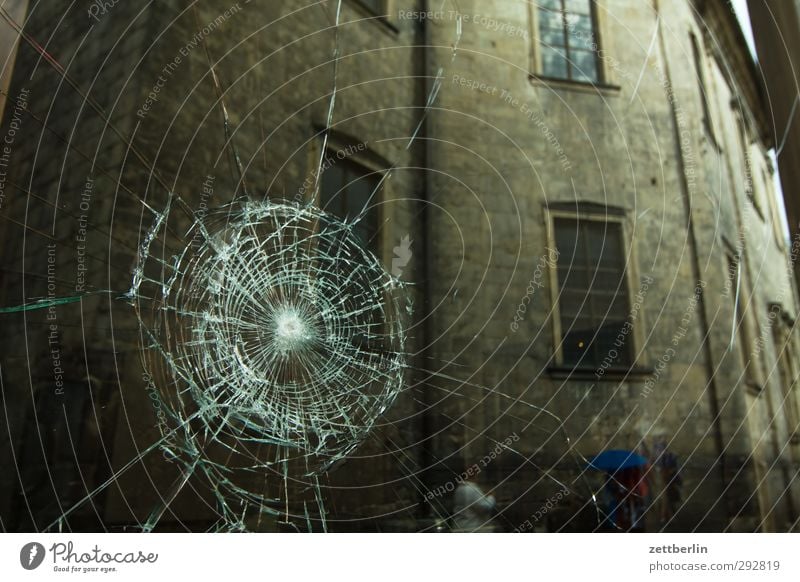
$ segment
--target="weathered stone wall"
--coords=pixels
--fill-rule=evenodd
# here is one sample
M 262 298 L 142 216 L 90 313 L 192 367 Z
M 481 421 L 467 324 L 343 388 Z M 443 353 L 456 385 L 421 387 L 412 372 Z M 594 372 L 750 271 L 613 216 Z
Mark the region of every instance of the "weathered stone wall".
M 380 256 L 388 268 L 403 235 L 413 239 L 413 258 L 402 276 L 411 282 L 415 316 L 410 338 L 409 386 L 374 437 L 324 483 L 333 529 L 411 529 L 449 508 L 449 495 L 429 496 L 475 462 L 500 502 L 499 529 L 518 528 L 568 483 L 573 492 L 548 515 L 546 527 L 585 530 L 598 525 L 587 497 L 601 482 L 580 457 L 618 447 L 650 454 L 662 437 L 682 463 L 684 504 L 668 528 L 677 530 L 786 529 L 799 499 L 783 493 L 799 459 L 784 412 L 785 384 L 779 373 L 769 305 L 777 303 L 788 320 L 796 316 L 796 292 L 788 274 L 788 249 L 776 227 L 766 148 L 750 99 L 739 99 L 750 74 L 718 39 L 730 24 L 714 10 L 698 16 L 684 0 L 661 2 L 660 16 L 649 3 L 603 0 L 598 5 L 605 83 L 597 88 L 542 80 L 530 74 L 535 51 L 529 3 L 521 1 L 459 1 L 463 34 L 459 41 L 453 5 L 424 21 L 411 12 L 427 8 L 423 1 L 391 1 L 388 21 L 373 19 L 355 0 L 343 2 L 336 104 L 331 145 L 367 144 L 359 160 L 373 168 L 396 167 L 382 192 Z M 48 296 L 48 274 L 56 296 L 75 295 L 76 288 L 127 291 L 139 241 L 171 190 L 197 210 L 223 205 L 244 192 L 227 142 L 209 61 L 215 66 L 250 196 L 305 201 L 333 86 L 333 4 L 219 1 L 186 9 L 183 3 L 162 0 L 149 9 L 122 2 L 93 19 L 88 1 L 64 16 L 62 7 L 37 5 L 25 27 L 67 71 L 79 92 L 26 43 L 21 46 L 10 90 L 12 101 L 25 92 L 26 111 L 16 123 L 9 101 L 1 132 L 20 122 L 0 212 L 4 216 L 0 306 Z M 13 340 L 2 355 L 3 392 L 12 446 L 3 448 L 1 462 L 24 472 L 3 478 L 0 511 L 7 529 L 40 529 L 158 438 L 156 413 L 146 394 L 134 312 L 112 292 L 48 310 L 3 315 L 3 329 Z M 555 361 L 555 291 L 547 208 L 577 201 L 622 211 L 637 363 L 635 374 L 571 374 Z M 69 522 L 74 529 L 125 528 L 145 520 L 178 472 L 157 453 L 144 458 Z M 161 527 L 208 528 L 217 510 L 199 480 L 174 502 Z M 741 255 L 743 323 L 731 342 L 735 294 L 729 282 L 727 255 Z M 690 34 L 700 41 L 711 120 L 706 124 Z M 750 132 L 751 198 L 735 120 L 742 115 Z M 66 430 L 53 424 L 65 410 L 82 429 L 82 443 L 65 443 Z M 444 82 L 415 142 L 408 148 L 440 69 Z M 655 478 L 648 529 L 658 528 L 660 483 Z M 52 347 L 57 346 L 64 388 L 57 386 Z M 512 318 L 525 299 L 526 312 L 516 328 Z M 770 518 L 763 500 L 779 500 Z M 50 416 L 34 419 L 34 402 Z M 50 481 L 43 463 L 57 463 Z M 258 522 L 250 526 L 270 530 L 277 524 Z M 76 474 L 73 449 L 82 456 Z
M 84 290 L 109 289 L 116 292 L 56 308 L 62 374 L 82 399 L 88 394 L 87 373 L 103 377 L 91 379 L 98 417 L 105 431 L 83 428 L 86 444 L 73 443 L 75 450 L 93 451 L 81 479 L 68 471 L 73 456 L 64 452 L 69 491 L 53 492 L 64 483 L 48 483 L 45 467 L 54 454 L 55 444 L 37 445 L 33 403 L 55 391 L 48 341 L 47 310 L 5 316 L 4 329 L 18 340 L 3 353 L 3 374 L 13 447 L 3 450 L 6 466 L 39 467 L 38 475 L 4 479 L 2 516 L 8 528 L 41 528 L 159 437 L 156 416 L 143 379 L 136 319 L 129 303 L 114 299 L 130 287 L 132 269 L 142 236 L 166 202 L 168 191 L 177 193 L 195 210 L 222 206 L 243 193 L 226 141 L 222 112 L 208 62 L 212 62 L 220 81 L 250 195 L 306 203 L 313 190 L 306 181 L 315 168 L 333 86 L 334 4 L 212 1 L 188 10 L 182 2 L 163 1 L 150 8 L 123 2 L 89 16 L 92 4 L 85 2 L 65 14 L 62 6 L 40 4 L 29 15 L 25 30 L 61 65 L 80 90 L 76 90 L 30 46 L 22 44 L 12 86 L 12 96 L 27 88 L 30 94 L 12 160 L 3 213 L 10 219 L 4 232 L 2 305 L 20 305 L 32 298 L 47 297 L 48 244 L 55 244 L 56 297 L 76 294 L 78 262 L 76 237 L 87 231 Z M 383 170 L 396 166 L 378 201 L 383 225 L 379 252 L 388 269 L 403 236 L 420 242 L 417 201 L 423 186 L 416 169 L 424 162 L 419 146 L 406 147 L 420 120 L 425 88 L 418 29 L 410 23 L 375 21 L 356 3 L 344 2 L 340 30 L 340 59 L 331 147 L 345 149 L 358 144 L 359 161 Z M 418 462 L 415 389 L 410 388 L 391 413 L 408 421 L 386 425 L 327 483 L 333 490 L 331 519 L 350 519 L 338 528 L 373 528 L 359 520 L 380 515 L 398 520 L 414 512 L 418 493 L 407 485 L 385 488 L 385 482 L 403 480 Z M 91 505 L 86 503 L 69 525 L 76 528 L 124 528 L 144 521 L 178 474 L 156 451 L 132 467 Z M 214 503 L 202 489 L 208 484 L 192 482 L 166 515 L 162 527 L 206 527 L 216 515 Z M 412 283 L 421 261 L 413 246 L 411 262 L 404 267 L 403 278 Z M 399 448 L 407 451 L 404 468 L 385 452 Z M 75 414 L 94 419 L 95 410 L 82 404 Z M 83 402 L 69 393 L 59 394 L 56 403 Z M 25 511 L 21 486 L 31 499 L 33 516 Z M 358 493 L 339 494 L 342 485 L 358 485 Z M 87 187 L 91 204 L 85 212 L 80 206 Z M 418 333 L 414 332 L 407 347 L 414 354 Z M 411 299 L 421 306 L 418 289 L 411 287 Z M 40 422 L 39 430 L 50 435 L 53 431 Z M 101 115 L 91 108 L 90 100 L 105 112 Z M 188 226 L 185 215 L 174 226 Z
M 472 365 L 470 381 L 536 403 L 563 418 L 576 450 L 587 456 L 609 448 L 652 450 L 655 438 L 665 436 L 683 464 L 685 505 L 670 526 L 676 529 L 754 528 L 760 521 L 751 453 L 755 436 L 748 432 L 745 384 L 738 349 L 729 350 L 733 304 L 727 278 L 726 253 L 735 254 L 744 238 L 742 295 L 747 333 L 739 329 L 734 344 L 747 341 L 746 352 L 767 324 L 768 305 L 776 301 L 793 315 L 796 297 L 787 274 L 787 250 L 772 226 L 772 183 L 759 179 L 765 164 L 765 146 L 754 129 L 750 151 L 761 212 L 756 211 L 744 193 L 745 172 L 734 121 L 739 109 L 752 118 L 749 102 L 738 98 L 741 76 L 703 24 L 715 14 L 697 15 L 687 2 L 663 2 L 659 22 L 652 6 L 611 0 L 598 3 L 607 86 L 595 88 L 531 79 L 530 12 L 524 2 L 461 2 L 465 28 L 460 55 L 443 88 L 441 106 L 430 119 L 430 133 L 442 139 L 430 147 L 429 160 L 440 173 L 431 179 L 429 193 L 442 210 L 432 213 L 428 235 L 432 249 L 433 303 L 441 302 L 433 337 L 446 333 L 446 340 L 434 343 L 436 359 Z M 543 288 L 536 287 L 518 332 L 509 325 L 534 276 L 541 256 L 548 257 L 547 206 L 577 200 L 623 209 L 631 294 L 644 296 L 635 320 L 638 364 L 652 373 L 625 377 L 570 376 L 554 370 L 554 272 L 546 269 Z M 502 440 L 511 414 L 530 419 L 531 411 L 520 404 L 486 419 L 466 398 L 448 405 L 448 419 L 465 415 L 463 423 L 442 422 L 447 432 L 438 440 L 439 456 L 466 445 L 469 457 L 480 458 L 495 440 Z M 529 466 L 514 478 L 496 486 L 510 523 L 521 523 L 560 487 L 544 477 L 533 497 L 524 490 L 544 473 Z M 518 446 L 544 469 L 556 461 L 565 470 L 571 459 L 549 420 L 540 416 Z M 785 429 L 777 427 L 766 438 L 779 446 L 764 452 L 774 499 L 787 484 L 777 467 L 788 461 Z M 761 402 L 778 389 L 772 340 L 750 366 L 760 368 Z M 701 41 L 712 129 L 706 132 L 698 77 L 693 60 L 690 33 Z M 434 45 L 447 46 L 448 16 L 429 22 Z M 460 388 L 478 400 L 498 398 L 491 390 Z M 447 49 L 436 51 L 439 64 L 450 60 Z M 693 299 L 698 284 L 703 292 Z

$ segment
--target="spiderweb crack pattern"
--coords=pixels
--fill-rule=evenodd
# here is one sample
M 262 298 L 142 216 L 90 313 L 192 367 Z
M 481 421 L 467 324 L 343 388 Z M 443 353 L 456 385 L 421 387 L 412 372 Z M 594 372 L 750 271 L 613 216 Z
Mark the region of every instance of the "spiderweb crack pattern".
M 64 512 L 48 529 L 61 528 L 72 514 L 159 447 L 183 469 L 168 491 L 159 491 L 160 501 L 142 527 L 151 532 L 193 476 L 204 476 L 217 503 L 217 529 L 251 530 L 251 510 L 286 517 L 285 524 L 295 529 L 315 529 L 318 516 L 324 530 L 327 512 L 322 499 L 336 487 L 321 488 L 322 475 L 348 456 L 379 427 L 379 420 L 405 387 L 404 377 L 419 378 L 415 401 L 422 410 L 435 410 L 427 394 L 435 390 L 444 398 L 460 401 L 456 412 L 437 406 L 435 414 L 473 440 L 484 438 L 514 456 L 520 464 L 537 471 L 535 483 L 552 482 L 567 489 L 549 470 L 563 460 L 586 460 L 573 450 L 560 418 L 539 407 L 458 373 L 449 374 L 451 362 L 406 351 L 406 319 L 410 312 L 405 286 L 388 272 L 356 236 L 356 228 L 382 185 L 403 168 L 401 160 L 388 165 L 360 215 L 351 221 L 342 221 L 310 205 L 318 201 L 324 157 L 334 125 L 340 55 L 340 15 L 343 1 L 329 3 L 336 16 L 329 18 L 335 36 L 331 90 L 312 196 L 308 206 L 251 199 L 224 100 L 227 90 L 216 74 L 210 50 L 204 51 L 223 115 L 225 142 L 242 199 L 203 215 L 153 171 L 160 192 L 170 192 L 167 204 L 156 203 L 151 192 L 132 195 L 154 219 L 132 250 L 136 253 L 132 282 L 126 269 L 122 289 L 90 291 L 81 296 L 33 301 L 6 311 L 39 310 L 96 293 L 123 299 L 133 305 L 139 326 L 140 346 L 151 398 L 155 401 L 161 439 L 140 450 L 109 479 Z M 510 402 L 525 412 L 519 417 L 508 408 L 497 419 L 518 421 L 534 431 L 568 447 L 558 460 L 541 467 L 528 450 L 516 450 L 494 438 L 484 424 L 472 425 L 462 409 L 486 405 L 489 398 Z M 427 98 L 405 148 L 418 140 L 444 86 L 445 71 L 454 64 L 462 33 L 460 15 L 443 63 L 426 81 Z M 393 462 L 421 498 L 430 489 L 408 443 L 392 435 L 384 437 Z M 432 503 L 426 506 L 408 505 L 441 519 L 450 509 Z M 397 269 L 409 261 L 408 238 L 401 241 Z M 129 143 L 134 156 L 149 169 L 156 165 Z M 554 430 L 539 425 L 544 416 L 558 425 Z M 436 450 L 426 462 L 444 464 Z M 413 527 L 434 528 L 432 520 Z
M 234 203 L 194 222 L 186 240 L 200 232 L 200 244 L 187 246 L 170 263 L 156 256 L 169 234 L 160 215 L 144 240 L 131 293 L 146 343 L 145 369 L 166 381 L 156 383 L 177 439 L 165 438 L 163 447 L 189 467 L 199 466 L 221 490 L 230 490 L 260 503 L 260 489 L 250 488 L 248 480 L 273 467 L 277 474 L 297 473 L 305 477 L 319 475 L 358 446 L 401 391 L 404 378 L 403 284 L 386 272 L 379 260 L 364 247 L 350 225 L 312 206 L 247 201 Z M 146 276 L 152 268 L 163 275 L 157 279 Z

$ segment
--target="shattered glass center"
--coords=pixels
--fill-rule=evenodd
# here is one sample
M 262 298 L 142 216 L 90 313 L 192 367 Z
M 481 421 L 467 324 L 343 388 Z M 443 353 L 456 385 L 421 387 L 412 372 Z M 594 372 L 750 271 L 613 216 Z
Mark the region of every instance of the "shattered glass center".
M 274 335 L 275 347 L 281 354 L 286 355 L 293 352 L 298 352 L 306 349 L 313 340 L 316 334 L 307 321 L 305 321 L 294 307 L 287 307 L 281 309 L 276 313 L 274 321 Z

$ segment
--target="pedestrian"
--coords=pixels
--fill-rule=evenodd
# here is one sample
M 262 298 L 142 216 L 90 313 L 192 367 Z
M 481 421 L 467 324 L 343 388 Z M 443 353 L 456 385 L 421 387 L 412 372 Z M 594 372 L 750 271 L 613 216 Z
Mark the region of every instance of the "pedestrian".
M 453 519 L 454 527 L 453 531 L 460 532 L 493 532 L 492 516 L 496 506 L 496 498 L 491 494 L 486 494 L 474 479 L 476 478 L 470 473 L 466 473 L 467 478 L 460 482 L 454 493 Z

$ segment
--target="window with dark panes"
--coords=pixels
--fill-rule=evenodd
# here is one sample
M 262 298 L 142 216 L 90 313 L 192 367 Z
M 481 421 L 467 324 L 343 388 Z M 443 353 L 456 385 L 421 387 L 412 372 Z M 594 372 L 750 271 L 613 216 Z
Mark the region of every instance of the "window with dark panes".
M 320 208 L 344 220 L 353 220 L 368 206 L 366 214 L 354 227 L 355 233 L 367 248 L 376 252 L 378 247 L 378 214 L 377 205 L 379 201 L 377 189 L 381 180 L 381 175 L 349 160 L 339 160 L 334 152 L 329 152 L 322 176 L 320 192 Z
M 541 57 L 541 76 L 593 83 L 601 81 L 597 56 L 598 44 L 594 0 L 537 0 L 538 12 L 538 23 Z
M 621 223 L 574 218 L 554 218 L 554 231 L 558 254 L 558 306 L 561 329 L 561 352 L 563 365 L 577 367 L 595 367 L 606 361 L 612 367 L 630 367 L 633 361 L 630 329 L 623 330 L 629 322 L 630 311 Z

